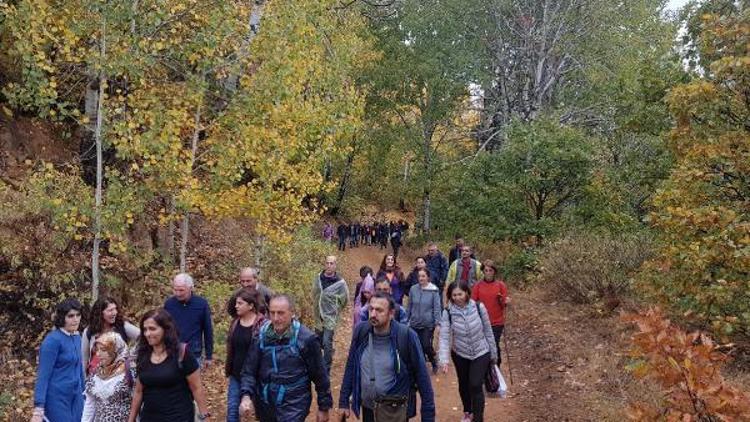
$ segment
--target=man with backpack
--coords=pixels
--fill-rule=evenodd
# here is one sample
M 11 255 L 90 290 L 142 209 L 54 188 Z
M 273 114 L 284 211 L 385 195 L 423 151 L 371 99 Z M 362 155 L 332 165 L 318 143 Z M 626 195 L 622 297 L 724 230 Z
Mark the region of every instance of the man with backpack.
M 312 402 L 311 381 L 315 386 L 318 408 L 317 421 L 324 422 L 329 421 L 329 411 L 333 404 L 328 374 L 320 352 L 320 346 L 318 338 L 313 332 L 294 318 L 295 309 L 293 300 L 287 295 L 275 295 L 270 302 L 269 320 L 261 326 L 258 336 L 248 351 L 243 367 L 241 378 L 241 394 L 240 413 L 251 414 L 254 403 L 258 419 L 262 422 L 303 422 L 309 413 Z
M 420 392 L 421 406 L 420 412 L 422 421 L 431 422 L 435 420 L 434 396 L 422 349 L 416 333 L 408 327 L 393 320 L 396 304 L 391 297 L 383 293 L 375 293 L 369 304 L 369 323 L 360 323 L 355 328 L 340 392 L 339 407 L 347 418 L 355 414 L 358 418 L 361 410 L 363 422 L 405 422 L 416 415 L 416 390 Z

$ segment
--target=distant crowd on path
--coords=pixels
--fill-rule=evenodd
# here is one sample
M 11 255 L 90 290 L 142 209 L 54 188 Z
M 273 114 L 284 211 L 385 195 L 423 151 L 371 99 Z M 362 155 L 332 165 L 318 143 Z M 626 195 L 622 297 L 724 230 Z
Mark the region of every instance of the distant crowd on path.
M 383 220 L 379 222 L 374 221 L 366 222 L 355 221 L 350 223 L 340 222 L 336 228 L 329 222 L 325 223 L 322 231 L 322 235 L 325 240 L 329 242 L 333 242 L 335 237 L 337 241 L 339 251 L 345 251 L 348 243 L 349 248 L 356 248 L 360 246 L 379 246 L 381 250 L 386 248 L 390 245 L 393 250 L 393 253 L 397 258 L 398 252 L 409 229 L 409 224 L 403 220 L 387 222 Z
M 398 266 L 396 253 L 384 255 L 377 272 L 364 265 L 352 299 L 346 282 L 338 272 L 336 256 L 327 256 L 322 270 L 312 279 L 313 326 L 308 328 L 296 318 L 296 305 L 292 297 L 275 293 L 259 281 L 257 269 L 245 268 L 239 272 L 239 287 L 227 301 L 227 313 L 232 317 L 227 334 L 224 374 L 228 378 L 226 421 L 239 421 L 242 415 L 253 415 L 262 422 L 304 421 L 310 412 L 315 387 L 317 406 L 316 421 L 329 421 L 334 404 L 329 376 L 334 354 L 334 337 L 349 301 L 353 300 L 353 332 L 337 406 L 341 417 L 361 417 L 363 421 L 406 421 L 416 416 L 416 396 L 419 392 L 421 421 L 435 421 L 435 401 L 430 374 L 446 373 L 450 361 L 455 366 L 465 422 L 484 420 L 484 378 L 500 360 L 500 340 L 504 325 L 504 312 L 510 301 L 505 284 L 497 276 L 497 267 L 490 261 L 479 262 L 459 237 L 449 255 L 457 257 L 449 262 L 434 243 L 429 244 L 425 255 L 417 258 L 408 276 Z M 121 306 L 111 297 L 99 298 L 92 307 L 88 327 L 80 332 L 82 305 L 74 298 L 63 300 L 55 309 L 54 329 L 45 337 L 40 349 L 32 422 L 146 422 L 159 421 L 192 422 L 211 419 L 201 378 L 202 370 L 212 365 L 214 333 L 209 302 L 194 293 L 194 278 L 183 272 L 172 279 L 173 295 L 166 299 L 163 307 L 145 312 L 137 326 L 123 319 Z M 435 329 L 438 333 L 438 350 L 433 349 Z

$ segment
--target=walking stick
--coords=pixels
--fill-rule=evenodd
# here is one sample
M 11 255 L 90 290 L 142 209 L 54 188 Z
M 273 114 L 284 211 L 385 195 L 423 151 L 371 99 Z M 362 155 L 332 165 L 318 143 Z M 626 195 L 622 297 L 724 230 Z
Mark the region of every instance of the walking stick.
M 507 320 L 506 322 L 506 329 L 504 330 L 503 341 L 504 347 L 506 351 L 509 376 L 509 377 L 511 385 L 513 385 L 513 378 L 511 364 L 511 354 L 508 345 L 507 336 L 508 338 L 507 324 Z M 515 313 L 511 306 L 511 311 L 514 315 L 514 320 L 515 318 Z

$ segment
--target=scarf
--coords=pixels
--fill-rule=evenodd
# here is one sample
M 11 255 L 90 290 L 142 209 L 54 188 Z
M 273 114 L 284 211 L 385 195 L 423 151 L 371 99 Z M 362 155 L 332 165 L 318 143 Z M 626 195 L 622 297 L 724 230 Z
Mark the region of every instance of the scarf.
M 462 258 L 461 263 L 462 267 L 461 280 L 463 282 L 468 282 L 471 269 L 471 265 L 472 261 L 471 258 Z
M 127 345 L 120 335 L 115 332 L 108 332 L 98 337 L 96 341 L 96 347 L 106 352 L 111 358 L 111 362 L 107 365 L 100 363 L 96 370 L 96 374 L 100 379 L 105 380 L 124 373 L 125 371 L 125 361 L 128 356 L 128 350 Z

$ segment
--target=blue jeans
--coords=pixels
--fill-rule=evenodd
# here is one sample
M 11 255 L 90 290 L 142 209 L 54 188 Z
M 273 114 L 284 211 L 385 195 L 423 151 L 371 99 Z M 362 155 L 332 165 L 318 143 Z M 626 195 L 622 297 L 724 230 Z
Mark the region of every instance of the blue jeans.
M 227 393 L 227 410 L 226 417 L 227 422 L 239 422 L 240 418 L 239 409 L 241 398 L 240 381 L 233 376 L 229 376 L 228 392 Z

